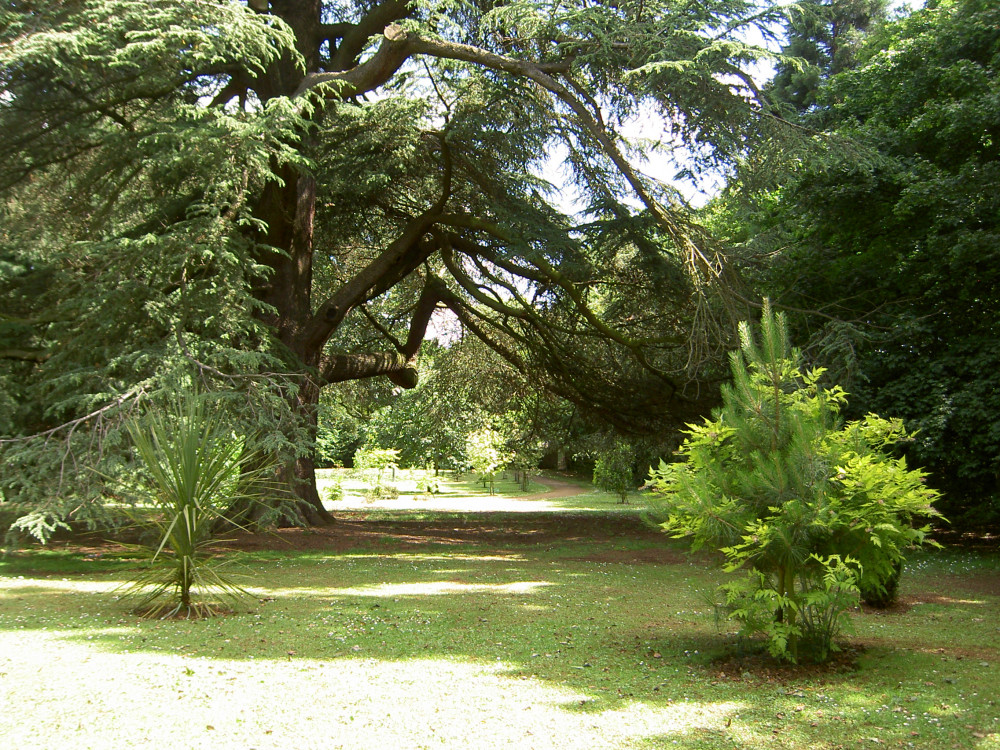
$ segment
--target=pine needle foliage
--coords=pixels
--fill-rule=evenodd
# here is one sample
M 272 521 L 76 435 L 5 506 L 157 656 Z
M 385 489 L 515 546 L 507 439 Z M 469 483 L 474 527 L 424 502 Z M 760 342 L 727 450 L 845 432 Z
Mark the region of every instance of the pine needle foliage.
M 133 600 L 135 611 L 148 616 L 171 617 L 176 616 L 199 617 L 234 608 L 251 596 L 222 572 L 209 549 L 220 520 L 225 519 L 227 509 L 246 500 L 261 500 L 274 469 L 258 453 L 247 449 L 248 442 L 228 429 L 221 410 L 211 410 L 203 397 L 185 393 L 177 398 L 172 410 L 152 410 L 129 423 L 128 430 L 151 487 L 154 516 L 144 518 L 134 511 L 136 520 L 153 526 L 158 535 L 148 566 L 122 590 L 125 600 Z
M 315 485 L 316 417 L 322 391 L 371 377 L 413 389 L 432 311 L 442 306 L 507 364 L 588 411 L 646 431 L 702 413 L 699 389 L 684 389 L 692 377 L 714 378 L 717 355 L 742 304 L 726 290 L 739 286 L 732 266 L 684 205 L 676 185 L 644 175 L 639 166 L 656 154 L 717 168 L 739 161 L 770 117 L 751 76 L 755 64 L 774 54 L 744 41 L 785 13 L 774 0 L 633 0 L 605 4 L 584 0 L 413 0 L 196 0 L 33 0 L 0 6 L 0 299 L 0 383 L 16 396 L 0 395 L 0 500 L 20 516 L 19 527 L 44 539 L 58 523 L 103 521 L 105 488 L 66 481 L 70 463 L 99 468 L 92 476 L 112 476 L 126 437 L 118 427 L 139 392 L 159 399 L 174 379 L 198 380 L 204 389 L 243 393 L 246 418 L 282 457 L 296 517 L 314 524 L 331 523 Z M 658 121 L 644 140 L 628 137 L 629 122 Z
M 906 438 L 902 422 L 869 414 L 863 419 L 845 423 L 838 417 L 847 395 L 839 386 L 821 386 L 822 368 L 804 370 L 801 353 L 790 346 L 784 318 L 765 304 L 758 337 L 746 322 L 740 328 L 741 348 L 730 355 L 732 382 L 722 390 L 723 405 L 700 425 L 689 425 L 677 462 L 652 469 L 650 482 L 666 519 L 661 528 L 676 538 L 691 537 L 693 548 L 711 547 L 723 552 L 727 572 L 746 571 L 744 578 L 721 586 L 727 608 L 745 635 L 764 634 L 771 654 L 787 660 L 825 660 L 836 647 L 835 637 L 848 625 L 847 612 L 856 604 L 859 586 L 883 592 L 909 548 L 927 543 L 928 526 L 915 526 L 914 521 L 939 516 L 931 505 L 938 493 L 925 485 L 925 473 L 908 468 L 904 458 L 894 458 L 886 448 Z

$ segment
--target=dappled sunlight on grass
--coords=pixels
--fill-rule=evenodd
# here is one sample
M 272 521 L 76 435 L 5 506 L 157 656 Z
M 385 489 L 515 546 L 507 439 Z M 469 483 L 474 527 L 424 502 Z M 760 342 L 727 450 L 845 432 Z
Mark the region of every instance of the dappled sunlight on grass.
M 32 725 L 0 716 L 0 731 L 13 747 L 148 747 L 167 743 L 218 748 L 488 748 L 834 748 L 872 745 L 996 749 L 998 680 L 1000 599 L 917 570 L 902 579 L 907 606 L 888 613 L 857 612 L 849 656 L 829 668 L 781 666 L 715 629 L 711 608 L 699 591 L 723 579 L 709 560 L 677 554 L 646 554 L 666 547 L 627 535 L 594 543 L 581 519 L 561 514 L 575 524 L 563 540 L 551 527 L 543 544 L 504 537 L 501 545 L 469 541 L 443 548 L 433 545 L 358 551 L 314 547 L 302 552 L 235 552 L 231 558 L 258 600 L 237 614 L 205 620 L 155 621 L 132 616 L 110 594 L 136 563 L 97 564 L 65 559 L 66 572 L 33 570 L 24 560 L 0 591 L 0 702 L 33 706 L 33 715 L 56 718 Z M 492 528 L 508 529 L 505 519 L 489 518 Z M 157 734 L 156 725 L 170 726 L 169 735 Z
M 14 592 L 29 592 L 33 594 L 47 593 L 65 594 L 77 592 L 96 593 L 109 593 L 121 585 L 121 581 L 117 580 L 98 581 L 78 579 L 72 580 L 68 579 L 30 578 L 19 577 L 15 578 L 4 579 L 2 585 L 3 589 L 0 593 L 0 601 L 5 594 L 10 594 Z
M 522 561 L 526 559 L 524 555 L 515 553 L 500 555 L 486 553 L 482 554 L 464 554 L 460 553 L 452 554 L 402 553 L 372 554 L 366 554 L 349 553 L 342 555 L 329 557 L 328 559 L 366 559 L 395 560 L 416 562 L 429 561 L 444 561 L 501 562 Z
M 69 747 L 78 746 L 136 748 L 169 742 L 218 748 L 369 748 L 435 746 L 453 748 L 523 747 L 539 748 L 632 747 L 651 736 L 680 739 L 702 730 L 719 730 L 742 705 L 732 701 L 688 701 L 655 706 L 637 702 L 583 711 L 574 710 L 593 701 L 592 692 L 517 674 L 516 667 L 505 663 L 479 663 L 443 658 L 384 659 L 357 655 L 334 662 L 295 658 L 243 661 L 207 660 L 178 653 L 101 653 L 84 640 L 68 643 L 51 632 L 38 637 L 39 650 L 28 653 L 14 648 L 9 636 L 0 635 L 5 678 L 0 693 L 5 705 L 30 705 L 45 722 L 11 722 L 9 713 L 0 723 L 9 747 Z M 121 710 L 125 706 L 142 706 L 142 711 Z

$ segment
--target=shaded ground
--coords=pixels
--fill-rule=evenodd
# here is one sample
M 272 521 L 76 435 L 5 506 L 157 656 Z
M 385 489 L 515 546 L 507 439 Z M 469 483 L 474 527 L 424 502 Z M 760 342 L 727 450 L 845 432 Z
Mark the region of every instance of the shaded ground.
M 519 513 L 515 515 L 496 513 L 479 513 L 460 518 L 445 518 L 430 520 L 393 519 L 389 518 L 369 519 L 362 513 L 336 513 L 336 524 L 332 527 L 313 529 L 284 529 L 266 534 L 233 534 L 221 546 L 232 549 L 253 550 L 273 549 L 346 551 L 374 547 L 397 549 L 423 545 L 427 546 L 476 544 L 494 547 L 555 544 L 569 541 L 610 542 L 616 539 L 664 540 L 663 534 L 649 527 L 638 515 L 596 515 L 589 513 Z M 674 550 L 663 550 L 677 556 Z
M 601 547 L 600 551 L 571 558 L 583 562 L 637 565 L 646 564 L 678 564 L 692 559 L 681 544 L 669 542 L 663 534 L 643 520 L 640 512 L 586 512 L 552 505 L 550 500 L 581 495 L 581 486 L 549 476 L 532 479 L 550 489 L 524 498 L 465 498 L 452 509 L 433 508 L 425 499 L 402 498 L 394 501 L 389 509 L 367 504 L 352 506 L 336 505 L 334 526 L 318 528 L 290 528 L 261 533 L 232 533 L 217 541 L 216 550 L 345 552 L 380 550 L 395 552 L 438 547 L 474 545 L 497 553 L 520 547 L 546 547 L 571 542 L 586 543 Z M 955 602 L 957 594 L 1000 596 L 1000 574 L 987 571 L 971 571 L 961 575 L 939 574 L 933 577 L 933 584 L 917 595 L 903 596 L 885 611 L 866 607 L 868 614 L 901 615 L 921 604 L 946 604 Z M 98 533 L 78 533 L 56 537 L 49 547 L 73 550 L 95 559 L 122 545 L 117 541 L 105 539 Z M 949 546 L 983 548 L 998 540 L 985 536 L 976 537 L 949 532 L 935 535 Z M 705 553 L 697 556 L 698 562 L 711 567 L 716 561 L 715 556 Z M 126 535 L 125 542 L 138 541 Z

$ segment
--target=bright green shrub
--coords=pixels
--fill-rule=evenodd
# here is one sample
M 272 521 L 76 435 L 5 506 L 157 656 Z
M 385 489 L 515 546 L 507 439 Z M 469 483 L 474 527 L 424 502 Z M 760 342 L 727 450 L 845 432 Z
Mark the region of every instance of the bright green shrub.
M 386 499 L 393 499 L 398 497 L 398 491 L 394 484 L 386 482 L 386 474 L 390 472 L 394 476 L 398 467 L 399 449 L 383 449 L 373 446 L 363 446 L 354 453 L 354 469 L 370 487 L 364 494 L 369 500 Z
M 483 428 L 469 434 L 466 441 L 466 456 L 474 472 L 480 474 L 485 486 L 489 487 L 490 495 L 494 494 L 494 483 L 497 474 L 509 464 L 511 457 L 504 449 L 504 438 L 499 432 L 490 428 Z
M 324 501 L 334 503 L 342 501 L 344 497 L 343 480 L 339 475 L 334 475 L 329 481 L 324 490 L 323 497 Z
M 741 349 L 731 354 L 732 383 L 722 390 L 723 406 L 701 425 L 689 425 L 678 462 L 651 469 L 650 484 L 667 519 L 661 526 L 674 537 L 692 537 L 693 548 L 713 547 L 725 554 L 727 571 L 747 570 L 746 579 L 723 586 L 727 606 L 746 634 L 762 633 L 775 657 L 826 660 L 861 587 L 884 592 L 908 548 L 926 542 L 927 526 L 915 528 L 914 520 L 938 515 L 931 505 L 938 493 L 925 485 L 923 472 L 908 469 L 904 459 L 891 457 L 884 449 L 906 437 L 901 422 L 872 415 L 843 425 L 838 413 L 847 396 L 841 388 L 820 386 L 821 369 L 802 371 L 800 353 L 789 346 L 784 319 L 765 306 L 759 347 L 748 325 L 741 325 Z

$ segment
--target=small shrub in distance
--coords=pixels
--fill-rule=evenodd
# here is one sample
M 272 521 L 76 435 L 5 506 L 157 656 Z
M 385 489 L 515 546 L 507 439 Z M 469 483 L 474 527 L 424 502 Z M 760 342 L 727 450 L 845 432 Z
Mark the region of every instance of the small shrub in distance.
M 324 490 L 324 495 L 323 499 L 328 502 L 335 503 L 343 500 L 344 494 L 341 477 L 336 474 L 331 480 Z
M 618 439 L 611 447 L 599 453 L 595 461 L 593 476 L 593 484 L 605 491 L 618 495 L 620 504 L 626 504 L 629 491 L 635 489 L 633 470 L 634 454 L 626 443 Z
M 490 495 L 494 495 L 494 485 L 497 474 L 507 466 L 511 458 L 503 449 L 504 443 L 503 436 L 498 432 L 490 428 L 484 428 L 469 434 L 466 441 L 466 456 L 474 472 L 479 474 L 484 484 L 484 488 L 488 486 Z
M 355 470 L 370 487 L 363 494 L 367 500 L 372 501 L 379 499 L 393 499 L 398 497 L 398 491 L 394 485 L 385 480 L 390 473 L 393 477 L 398 468 L 399 449 L 383 449 L 369 445 L 358 449 L 354 456 L 354 464 Z
M 440 493 L 441 485 L 440 479 L 428 471 L 417 481 L 417 488 L 420 493 L 427 495 L 434 495 Z

